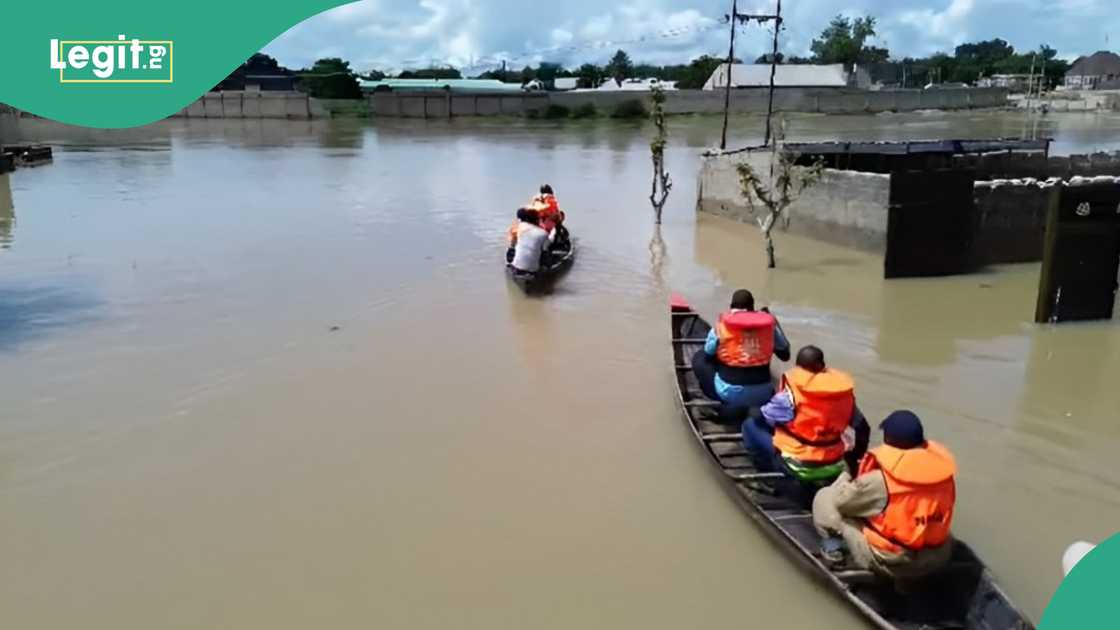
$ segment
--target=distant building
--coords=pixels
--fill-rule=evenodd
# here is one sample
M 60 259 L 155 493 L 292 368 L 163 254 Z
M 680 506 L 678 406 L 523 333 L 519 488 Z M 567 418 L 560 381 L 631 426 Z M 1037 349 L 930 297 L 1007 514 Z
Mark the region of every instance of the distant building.
M 780 64 L 775 67 L 774 82 L 775 87 L 819 87 L 842 88 L 852 85 L 850 77 L 843 64 L 820 65 L 796 64 Z M 771 68 L 770 64 L 733 64 L 731 70 L 731 88 L 753 88 L 766 87 L 770 85 Z M 728 63 L 718 66 L 703 87 L 703 90 L 726 89 L 728 79 Z
M 521 84 L 515 83 L 507 83 L 494 79 L 403 79 L 387 78 L 374 81 L 366 80 L 359 80 L 359 86 L 363 92 L 388 91 L 425 91 L 449 89 L 453 92 L 519 92 L 523 90 Z
M 567 91 L 576 89 L 578 84 L 578 78 L 574 77 L 562 77 L 554 79 L 554 89 L 558 91 Z
M 1089 56 L 1079 57 L 1072 65 L 1064 78 L 1064 86 L 1069 89 L 1097 89 L 1114 87 L 1120 80 L 1120 55 L 1107 51 L 1099 51 Z
M 651 91 L 655 86 L 659 86 L 663 90 L 672 91 L 677 89 L 675 81 L 665 81 L 655 78 L 632 78 L 628 79 L 624 79 L 620 85 L 616 80 L 612 79 L 607 80 L 596 88 L 582 88 L 574 91 L 585 92 L 589 91 L 604 92 L 627 91 Z
M 1036 75 L 1032 82 L 1032 75 L 1028 74 L 995 74 L 988 77 L 982 77 L 976 81 L 977 87 L 999 87 L 1008 89 L 1011 92 L 1026 92 L 1029 87 L 1036 87 L 1039 79 Z
M 284 67 L 280 66 L 276 60 L 269 56 L 261 53 L 256 53 L 219 83 L 212 91 L 294 91 L 297 80 L 294 72 Z

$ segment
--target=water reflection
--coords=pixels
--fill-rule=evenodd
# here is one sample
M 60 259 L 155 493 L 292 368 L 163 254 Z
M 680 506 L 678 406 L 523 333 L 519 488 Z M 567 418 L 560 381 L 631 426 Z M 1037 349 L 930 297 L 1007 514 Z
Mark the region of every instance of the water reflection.
M 16 349 L 24 343 L 56 331 L 92 321 L 95 317 L 95 310 L 99 302 L 90 292 L 69 286 L 54 284 L 0 284 L 0 351 L 10 351 Z
M 12 241 L 15 222 L 14 205 L 10 180 L 10 173 L 0 174 L 0 248 L 5 249 L 10 248 Z

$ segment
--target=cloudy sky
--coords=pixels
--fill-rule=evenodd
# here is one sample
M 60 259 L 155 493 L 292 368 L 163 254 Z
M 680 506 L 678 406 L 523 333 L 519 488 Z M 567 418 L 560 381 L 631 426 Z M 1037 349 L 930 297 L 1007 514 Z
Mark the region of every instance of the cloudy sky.
M 663 64 L 685 62 L 703 53 L 726 55 L 727 31 L 718 21 L 729 11 L 730 0 L 564 0 L 549 2 L 524 0 L 363 0 L 312 17 L 283 34 L 264 50 L 289 67 L 302 67 L 323 56 L 342 56 L 358 70 L 377 68 L 384 70 L 450 64 L 475 73 L 497 66 L 505 58 L 514 69 L 543 60 L 575 65 L 585 62 L 604 63 L 618 47 L 627 50 L 635 61 Z M 839 12 L 851 16 L 869 14 L 878 18 L 878 45 L 886 45 L 895 57 L 917 56 L 951 48 L 961 42 L 1003 37 L 1018 49 L 1033 49 L 1044 42 L 1058 49 L 1060 57 L 1071 58 L 1108 47 L 1120 49 L 1120 12 L 1114 7 L 1119 0 L 785 0 L 783 9 L 787 22 L 781 46 L 788 53 L 806 55 L 812 38 Z M 765 50 L 768 36 L 758 25 L 741 28 L 736 44 L 743 57 L 752 59 Z M 763 13 L 773 10 L 769 0 L 740 0 L 740 11 Z

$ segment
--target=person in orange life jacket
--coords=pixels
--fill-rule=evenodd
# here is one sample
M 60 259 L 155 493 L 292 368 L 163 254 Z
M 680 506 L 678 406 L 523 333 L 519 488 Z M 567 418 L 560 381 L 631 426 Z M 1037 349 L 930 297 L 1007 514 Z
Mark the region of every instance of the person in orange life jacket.
M 810 344 L 799 351 L 795 367 L 783 376 L 781 390 L 760 408 L 760 414 L 753 414 L 742 423 L 743 446 L 751 454 L 757 468 L 764 472 L 780 471 L 810 485 L 819 486 L 836 478 L 844 468 L 855 471 L 869 444 L 870 427 L 856 404 L 852 379 L 846 373 L 827 367 L 823 350 Z M 844 439 L 845 435 L 850 436 L 851 449 Z
M 830 486 L 818 492 L 813 503 L 814 524 L 822 538 L 822 555 L 829 563 L 842 561 L 845 547 L 855 565 L 900 580 L 916 579 L 936 571 L 948 562 L 952 554 L 951 524 L 954 510 L 956 465 L 953 457 L 943 445 L 925 438 L 921 421 L 912 411 L 894 411 L 880 424 L 885 444 L 869 451 L 862 462 L 855 479 L 845 472 Z
M 544 183 L 539 190 L 539 194 L 533 197 L 530 202 L 529 207 L 537 211 L 540 217 L 540 226 L 547 231 L 551 232 L 555 227 L 557 231 L 557 242 L 566 243 L 568 239 L 567 229 L 563 225 L 565 214 L 559 209 L 558 201 L 550 185 Z
M 715 326 L 710 330 L 704 348 L 692 356 L 692 367 L 702 390 L 709 399 L 725 403 L 720 412 L 722 422 L 741 422 L 751 407 L 757 407 L 767 401 L 774 393 L 769 366 L 773 355 L 786 362 L 790 357 L 790 343 L 768 310 L 756 311 L 754 298 L 750 291 L 741 289 L 734 292 L 729 310 L 721 314 Z

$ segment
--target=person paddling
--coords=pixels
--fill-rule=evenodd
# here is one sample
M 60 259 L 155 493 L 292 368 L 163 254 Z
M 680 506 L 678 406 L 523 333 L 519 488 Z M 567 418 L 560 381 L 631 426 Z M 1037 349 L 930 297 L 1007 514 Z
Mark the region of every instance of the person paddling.
M 871 430 L 856 404 L 853 379 L 846 372 L 826 366 L 823 350 L 810 344 L 797 353 L 796 366 L 783 375 L 779 392 L 742 424 L 744 446 L 755 461 L 756 467 L 763 471 L 783 471 L 812 489 L 832 482 L 847 468 L 854 472 L 867 449 Z
M 784 362 L 790 359 L 790 343 L 781 330 L 775 317 L 766 310 L 756 311 L 754 296 L 749 290 L 741 289 L 734 292 L 729 309 L 720 315 L 715 326 L 710 330 L 704 348 L 692 356 L 692 367 L 702 390 L 708 398 L 725 403 L 720 413 L 721 422 L 741 422 L 751 407 L 759 407 L 774 395 L 769 365 L 775 355 Z
M 542 264 L 547 264 L 547 249 L 554 239 L 555 231 L 547 232 L 539 226 L 539 215 L 535 210 L 523 208 L 517 211 L 518 224 L 513 234 L 511 246 L 514 251 L 509 261 L 514 270 L 523 273 L 536 273 L 540 268 Z
M 854 480 L 846 471 L 830 486 L 819 491 L 813 502 L 813 520 L 819 534 L 823 537 L 821 554 L 828 563 L 842 562 L 845 546 L 854 565 L 897 579 L 917 579 L 938 570 L 948 562 L 952 554 L 951 526 L 955 503 L 955 460 L 946 447 L 925 437 L 921 421 L 912 411 L 902 410 L 892 413 L 880 424 L 885 444 L 866 453 Z

